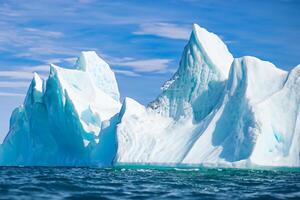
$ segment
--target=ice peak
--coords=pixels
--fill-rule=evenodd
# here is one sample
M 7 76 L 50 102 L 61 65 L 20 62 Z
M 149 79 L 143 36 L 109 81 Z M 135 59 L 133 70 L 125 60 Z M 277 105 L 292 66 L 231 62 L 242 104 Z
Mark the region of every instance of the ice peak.
M 101 58 L 99 57 L 95 51 L 82 51 L 76 63 L 75 68 L 81 70 L 85 71 L 89 70 L 90 66 L 91 68 L 93 64 L 100 64 L 102 67 L 109 68 L 108 64 Z
M 287 72 L 278 68 L 273 64 L 267 61 L 264 61 L 254 57 L 250 56 L 246 56 L 234 59 L 228 81 L 227 82 L 227 87 L 230 92 L 230 95 L 238 91 L 239 95 L 243 93 L 250 103 L 256 103 L 261 101 L 274 93 L 282 88 L 285 81 L 287 77 Z
M 230 71 L 230 66 L 233 60 L 233 56 L 232 56 L 224 42 L 215 34 L 208 31 L 204 28 L 201 27 L 197 24 L 193 24 L 193 29 L 190 40 L 190 44 L 191 42 L 192 44 L 194 39 L 197 45 L 198 45 L 202 52 L 204 57 L 211 63 L 217 67 L 223 74 L 226 77 L 228 77 L 229 69 Z
M 44 90 L 43 89 L 43 81 L 41 77 L 35 72 L 34 71 L 33 77 L 31 81 L 31 83 L 27 92 L 27 93 L 24 103 L 25 101 L 25 105 L 29 105 L 35 102 L 42 102 Z
M 193 23 L 192 28 L 193 31 L 197 31 L 195 30 L 197 29 L 201 26 L 197 25 L 199 24 Z
M 55 73 L 56 75 L 56 73 L 58 66 L 54 65 L 55 64 L 50 64 L 50 76 L 53 76 Z
M 95 51 L 82 51 L 75 65 L 75 69 L 81 70 L 87 72 L 96 87 L 100 89 L 109 95 L 114 99 L 118 101 L 119 101 L 120 96 L 117 83 L 114 72 L 113 72 L 108 64 L 101 58 L 97 55 Z
M 183 52 L 179 68 L 172 78 L 163 85 L 163 92 L 156 101 L 152 102 L 149 106 L 161 113 L 166 113 L 171 117 L 177 119 L 183 116 L 189 116 L 192 107 L 196 121 L 206 117 L 218 103 L 225 85 L 224 82 L 227 80 L 233 57 L 228 50 L 226 46 L 219 37 L 196 24 L 194 24 L 190 39 Z
M 34 71 L 34 75 L 32 81 L 32 83 L 33 81 L 35 85 L 35 89 L 38 91 L 43 92 L 43 81 L 41 77 L 35 72 Z

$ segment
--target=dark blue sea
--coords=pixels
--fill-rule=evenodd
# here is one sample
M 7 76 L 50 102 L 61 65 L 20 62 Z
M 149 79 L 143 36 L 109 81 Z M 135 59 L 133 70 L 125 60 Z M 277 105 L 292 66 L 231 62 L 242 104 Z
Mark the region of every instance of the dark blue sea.
M 155 169 L 121 168 L 123 167 L 109 169 L 93 168 L 54 168 L 36 167 L 32 168 L 22 167 L 2 167 L 0 170 L 0 199 L 91 199 L 300 199 L 300 171 L 287 169 L 273 170 L 248 170 L 226 169 L 209 169 L 205 168 L 191 169 L 183 169 L 169 168 Z

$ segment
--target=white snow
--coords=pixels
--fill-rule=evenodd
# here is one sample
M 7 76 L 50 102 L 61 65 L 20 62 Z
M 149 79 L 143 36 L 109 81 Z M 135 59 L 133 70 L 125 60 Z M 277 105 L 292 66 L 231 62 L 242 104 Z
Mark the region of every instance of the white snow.
M 209 32 L 205 29 L 194 23 L 193 28 L 193 32 L 199 45 L 202 46 L 203 52 L 205 55 L 213 65 L 217 66 L 217 68 L 221 70 L 225 78 L 226 76 L 227 78 L 230 68 L 230 66 L 233 60 L 233 56 L 229 52 L 227 47 L 218 36 L 213 33 Z
M 110 69 L 109 65 L 93 51 L 85 51 L 83 52 L 82 52 L 79 58 L 76 63 L 75 68 L 83 71 L 87 72 L 86 74 L 93 83 L 94 86 L 99 89 L 106 93 L 110 96 L 117 101 L 119 101 L 120 95 L 118 89 L 117 81 L 116 81 L 114 72 Z
M 80 121 L 84 128 L 88 132 L 92 132 L 96 135 L 98 135 L 100 131 L 101 126 L 99 124 L 101 120 L 107 120 L 115 114 L 119 112 L 121 105 L 118 101 L 114 99 L 105 93 L 100 89 L 94 85 L 90 78 L 90 74 L 81 71 L 75 70 L 66 69 L 62 68 L 52 65 L 51 69 L 57 78 L 63 92 L 67 93 L 73 104 L 75 111 L 80 117 Z

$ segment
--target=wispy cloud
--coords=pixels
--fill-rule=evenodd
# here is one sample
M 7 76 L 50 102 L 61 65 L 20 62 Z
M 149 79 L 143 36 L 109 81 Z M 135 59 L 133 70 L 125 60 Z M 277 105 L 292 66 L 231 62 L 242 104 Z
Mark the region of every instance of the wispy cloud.
M 23 89 L 28 87 L 30 83 L 30 81 L 33 77 L 33 73 L 36 72 L 43 78 L 44 78 L 48 75 L 49 69 L 49 64 L 52 63 L 70 63 L 74 64 L 77 58 L 71 57 L 67 58 L 58 58 L 45 60 L 45 64 L 38 65 L 32 66 L 20 67 L 14 70 L 0 70 L 0 79 L 5 78 L 9 80 L 2 81 L 1 79 L 0 83 L 0 88 L 13 89 Z M 6 92 L 0 91 L 0 96 L 24 96 L 24 95 L 20 93 L 16 93 Z M 134 72 L 130 73 L 130 71 L 126 72 L 127 71 L 121 71 L 117 73 L 121 73 L 129 75 L 134 76 Z
M 54 64 L 67 63 L 74 64 L 77 58 L 73 57 L 69 57 L 71 58 L 57 58 L 45 60 L 45 64 L 31 66 L 21 67 L 15 70 L 0 70 L 0 77 L 3 77 L 11 79 L 17 79 L 28 80 L 32 79 L 33 75 L 33 72 L 37 72 L 43 75 L 43 74 L 47 74 L 49 71 L 49 64 L 53 63 Z M 1 86 L 1 81 L 0 83 L 0 88 Z
M 148 23 L 146 24 L 142 24 L 140 25 L 138 30 L 134 32 L 133 33 L 133 34 L 138 35 L 153 35 L 157 36 L 162 37 L 173 39 L 177 39 L 186 40 L 189 38 L 190 32 L 191 31 L 189 27 L 186 27 L 175 24 L 167 23 Z
M 137 59 L 128 57 L 120 58 L 110 58 L 112 57 L 108 58 L 108 62 L 110 65 L 117 66 L 122 66 L 127 67 L 131 69 L 135 72 L 139 72 L 150 73 L 152 72 L 157 73 L 161 73 L 168 72 L 169 64 L 174 60 L 170 59 L 163 59 L 159 58 L 147 59 Z
M 61 63 L 65 63 L 65 62 L 73 64 L 76 60 L 77 58 L 70 57 L 68 58 L 58 58 L 45 60 L 45 64 L 46 62 L 47 64 L 36 65 L 32 66 L 20 67 L 14 70 L 0 70 L 0 79 L 1 79 L 5 78 L 9 80 L 1 81 L 0 82 L 0 88 L 17 89 L 23 88 L 27 88 L 29 85 L 30 81 L 33 77 L 33 73 L 36 72 L 43 78 L 44 78 L 48 75 L 49 69 L 49 64 L 52 63 L 56 63 L 54 64 Z M 6 92 L 2 92 L 2 96 L 5 96 Z M 12 96 L 12 94 L 8 92 L 8 96 Z M 129 71 L 127 74 L 130 75 Z
M 1 27 L 5 27 L 6 31 L 0 31 L 0 42 L 4 44 L 8 44 L 12 45 L 12 44 L 19 47 L 24 46 L 39 46 L 39 44 L 49 44 L 50 41 L 51 43 L 51 39 L 56 39 L 62 37 L 64 34 L 61 32 L 49 30 L 47 30 L 39 28 L 24 28 L 16 27 L 12 24 L 8 24 L 8 22 L 1 22 Z
M 22 71 L 31 72 L 29 73 L 38 72 L 43 72 L 41 73 L 45 72 L 49 72 L 49 65 L 35 65 L 37 66 L 32 66 L 24 67 L 20 70 Z
M 25 96 L 24 89 L 29 87 L 30 82 L 33 77 L 33 72 L 39 72 L 39 74 L 43 79 L 47 76 L 49 70 L 49 66 L 45 65 L 38 65 L 36 66 L 30 66 L 21 68 L 14 70 L 1 70 L 0 73 L 0 86 L 1 90 L 4 89 L 4 91 L 0 91 L 0 96 Z M 5 89 L 12 89 L 20 91 L 21 92 L 20 93 L 6 92 Z M 3 78 L 7 79 L 4 82 Z M 22 94 L 21 91 L 23 92 Z
M 13 79 L 27 79 L 27 80 L 32 78 L 33 77 L 33 73 L 29 71 L 21 70 L 8 70 L 4 71 L 0 71 L 0 77 L 3 77 Z
M 49 65 L 37 65 L 35 66 L 31 66 L 23 67 L 13 70 L 0 70 L 0 77 L 4 78 L 3 77 L 15 80 L 19 79 L 26 80 L 31 80 L 33 76 L 33 72 L 37 72 L 43 74 L 48 73 L 49 71 Z
M 10 4 L 3 3 L 2 5 L 1 3 L 0 11 L 0 15 L 10 17 L 17 17 L 21 16 L 19 12 L 18 12 L 14 9 L 10 8 L 12 7 L 8 5 Z
M 15 82 L 9 81 L 0 81 L 0 88 L 27 88 L 29 85 L 27 81 L 19 81 Z
M 76 62 L 78 58 L 76 57 L 70 57 L 66 58 L 55 58 L 47 59 L 45 62 L 48 64 L 59 64 L 64 63 L 75 64 L 75 62 Z
M 127 70 L 113 70 L 115 73 L 120 74 L 131 77 L 140 77 L 141 75 L 135 72 Z
M 54 31 L 50 31 L 34 28 L 25 28 L 25 31 L 30 32 L 28 33 L 34 34 L 40 36 L 50 37 L 57 38 L 62 37 L 64 34 L 62 32 Z
M 1 28 L 0 35 L 0 51 L 1 51 L 8 55 L 13 56 L 16 58 L 24 58 L 34 60 L 41 61 L 48 57 L 54 54 L 59 55 L 69 56 L 78 53 L 74 48 L 69 48 L 61 42 L 64 38 L 65 35 L 64 30 L 48 25 L 47 26 L 30 22 L 37 15 L 41 14 L 39 9 L 34 9 L 35 3 L 32 7 L 32 11 L 27 9 L 26 4 L 14 2 L 18 4 L 18 8 L 14 8 L 13 3 L 5 3 L 1 4 L 0 9 L 0 24 Z M 42 17 L 38 19 L 40 20 L 46 19 Z
M 16 93 L 4 92 L 0 92 L 0 96 L 8 97 L 9 96 L 20 97 L 24 97 L 25 95 L 26 94 Z

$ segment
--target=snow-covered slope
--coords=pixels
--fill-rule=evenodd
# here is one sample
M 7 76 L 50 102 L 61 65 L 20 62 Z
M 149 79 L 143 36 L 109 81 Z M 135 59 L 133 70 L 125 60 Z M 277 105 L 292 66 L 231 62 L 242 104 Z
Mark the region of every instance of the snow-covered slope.
M 126 163 L 173 165 L 200 165 L 242 167 L 269 166 L 300 166 L 300 119 L 298 121 L 300 96 L 300 65 L 289 72 L 281 70 L 271 63 L 249 56 L 234 59 L 220 38 L 195 24 L 188 43 L 183 52 L 178 71 L 165 83 L 159 96 L 147 106 L 142 105 L 130 98 L 126 97 L 121 105 L 119 101 L 120 96 L 115 76 L 107 64 L 93 52 L 83 52 L 72 70 L 51 65 L 49 77 L 45 82 L 35 73 L 23 105 L 19 107 L 13 112 L 10 122 L 10 130 L 0 149 L 0 165 L 98 165 L 103 166 Z

